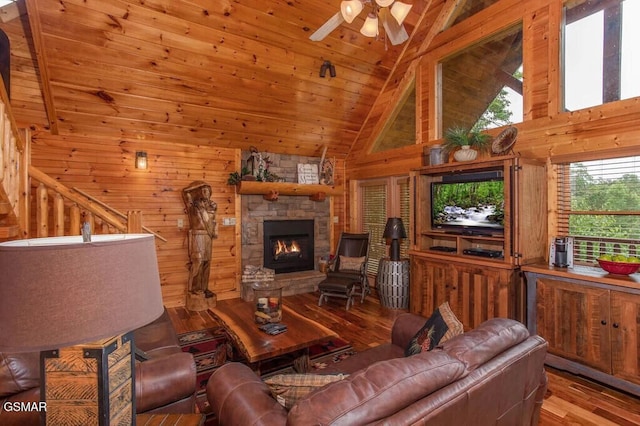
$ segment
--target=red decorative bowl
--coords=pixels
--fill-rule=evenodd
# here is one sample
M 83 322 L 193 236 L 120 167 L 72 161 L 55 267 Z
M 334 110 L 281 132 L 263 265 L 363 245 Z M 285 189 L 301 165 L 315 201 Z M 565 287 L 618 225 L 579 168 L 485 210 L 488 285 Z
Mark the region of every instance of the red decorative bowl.
M 612 274 L 627 275 L 634 273 L 640 268 L 640 263 L 633 263 L 617 262 L 601 260 L 597 260 L 601 268 L 608 272 Z

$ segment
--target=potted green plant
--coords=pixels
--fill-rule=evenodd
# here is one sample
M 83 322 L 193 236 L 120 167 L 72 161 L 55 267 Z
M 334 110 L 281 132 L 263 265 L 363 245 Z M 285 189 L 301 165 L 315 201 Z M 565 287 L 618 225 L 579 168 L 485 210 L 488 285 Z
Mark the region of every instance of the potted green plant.
M 470 161 L 475 159 L 479 152 L 487 152 L 490 146 L 491 140 L 491 136 L 475 129 L 468 129 L 460 126 L 456 126 L 445 130 L 443 148 L 447 153 L 454 152 L 454 158 L 458 161 Z

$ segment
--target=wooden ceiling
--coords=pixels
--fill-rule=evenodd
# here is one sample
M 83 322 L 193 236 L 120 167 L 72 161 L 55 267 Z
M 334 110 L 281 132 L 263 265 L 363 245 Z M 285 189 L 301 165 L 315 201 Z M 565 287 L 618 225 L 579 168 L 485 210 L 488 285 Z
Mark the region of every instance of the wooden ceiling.
M 359 32 L 365 13 L 351 24 L 344 23 L 321 42 L 311 42 L 308 36 L 339 10 L 340 0 L 280 1 L 145 0 L 141 1 L 85 0 L 27 0 L 18 6 L 27 14 L 1 25 L 12 41 L 12 106 L 20 124 L 49 129 L 61 135 L 84 135 L 184 142 L 196 144 L 247 148 L 252 145 L 266 151 L 320 155 L 324 146 L 329 145 L 329 155 L 345 157 L 363 122 L 404 47 L 364 37 Z M 404 25 L 411 34 L 423 10 L 423 1 L 417 0 Z M 324 59 L 335 65 L 337 76 L 320 78 L 319 71 Z M 42 92 L 42 102 L 35 97 L 35 88 Z M 29 70 L 36 58 L 39 70 Z
M 362 36 L 359 31 L 366 15 L 365 11 L 351 24 L 344 23 L 321 42 L 311 42 L 308 36 L 339 10 L 341 0 L 17 0 L 18 13 L 0 12 L 0 27 L 11 39 L 11 105 L 19 125 L 64 136 L 88 136 L 129 140 L 176 141 L 204 146 L 236 147 L 245 150 L 254 145 L 263 151 L 318 156 L 327 145 L 328 155 L 346 158 L 378 97 L 391 78 L 397 79 L 403 57 L 414 55 L 444 5 L 466 2 L 438 0 L 413 0 L 413 7 L 404 24 L 411 39 L 402 45 L 393 46 L 382 38 L 376 40 Z M 337 77 L 319 78 L 320 66 L 327 59 L 336 67 Z M 468 3 L 491 3 L 496 0 L 474 1 Z

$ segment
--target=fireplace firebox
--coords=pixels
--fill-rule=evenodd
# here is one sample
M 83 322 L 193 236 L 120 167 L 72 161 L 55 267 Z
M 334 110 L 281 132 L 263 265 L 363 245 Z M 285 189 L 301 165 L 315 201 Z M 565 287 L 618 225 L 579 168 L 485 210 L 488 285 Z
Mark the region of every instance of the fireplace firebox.
M 314 270 L 314 219 L 309 220 L 286 220 L 264 221 L 263 226 L 264 241 L 263 246 L 263 263 L 265 268 L 275 269 L 275 274 L 301 271 Z

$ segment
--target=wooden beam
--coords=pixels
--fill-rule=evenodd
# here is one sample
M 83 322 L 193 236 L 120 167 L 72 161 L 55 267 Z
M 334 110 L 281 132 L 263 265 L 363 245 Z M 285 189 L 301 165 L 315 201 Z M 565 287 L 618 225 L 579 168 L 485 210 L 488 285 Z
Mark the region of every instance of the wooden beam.
M 37 0 L 25 0 L 34 44 L 42 88 L 43 96 L 51 133 L 55 135 L 58 135 L 57 115 L 53 100 L 49 76 L 47 56 L 42 35 L 42 28 L 39 15 Z

